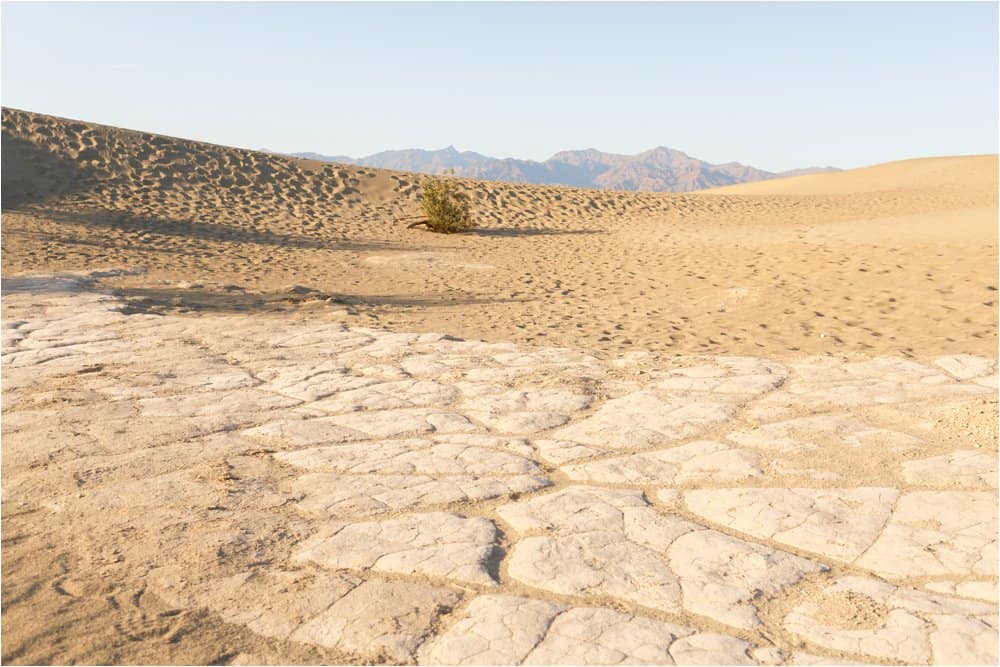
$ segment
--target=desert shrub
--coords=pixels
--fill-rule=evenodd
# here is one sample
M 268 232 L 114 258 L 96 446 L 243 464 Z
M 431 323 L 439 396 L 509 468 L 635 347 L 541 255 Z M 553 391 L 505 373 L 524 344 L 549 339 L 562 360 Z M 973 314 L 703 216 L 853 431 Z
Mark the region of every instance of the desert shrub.
M 432 231 L 440 233 L 452 233 L 464 231 L 476 226 L 471 217 L 471 210 L 468 197 L 457 189 L 453 181 L 441 178 L 436 178 L 428 181 L 423 185 L 422 207 L 426 220 L 419 224 L 424 224 Z

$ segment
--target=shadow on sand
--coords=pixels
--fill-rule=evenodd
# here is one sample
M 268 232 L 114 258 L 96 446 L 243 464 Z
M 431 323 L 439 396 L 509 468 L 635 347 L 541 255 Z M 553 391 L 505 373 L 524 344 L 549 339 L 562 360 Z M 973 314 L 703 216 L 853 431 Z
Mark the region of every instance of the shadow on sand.
M 0 146 L 0 187 L 2 194 L 0 205 L 4 211 L 44 203 L 48 200 L 81 191 L 96 183 L 100 177 L 98 170 L 66 158 L 22 138 L 4 132 Z
M 465 233 L 478 236 L 493 237 L 525 237 L 548 236 L 582 235 L 601 234 L 606 233 L 601 230 L 580 229 L 578 230 L 563 230 L 540 228 L 474 228 L 465 232 Z
M 477 296 L 397 295 L 357 295 L 324 292 L 300 286 L 276 292 L 255 292 L 234 286 L 228 289 L 178 288 L 112 287 L 110 291 L 125 301 L 124 313 L 162 314 L 184 312 L 244 313 L 280 313 L 285 311 L 308 309 L 334 311 L 362 311 L 372 308 L 464 307 L 469 305 L 532 300 L 521 298 L 494 298 Z
M 55 222 L 70 225 L 77 225 L 121 233 L 125 241 L 137 249 L 155 252 L 191 252 L 190 246 L 172 247 L 172 241 L 190 241 L 259 245 L 301 249 L 320 249 L 358 251 L 404 249 L 400 244 L 388 241 L 362 240 L 283 233 L 231 225 L 205 223 L 188 220 L 178 220 L 134 215 L 118 211 L 97 210 L 93 211 L 68 211 L 46 210 L 38 215 Z M 63 239 L 50 234 L 48 240 L 73 244 L 95 245 L 85 239 L 76 239 L 68 233 Z M 108 245 L 109 240 L 105 238 L 99 245 Z

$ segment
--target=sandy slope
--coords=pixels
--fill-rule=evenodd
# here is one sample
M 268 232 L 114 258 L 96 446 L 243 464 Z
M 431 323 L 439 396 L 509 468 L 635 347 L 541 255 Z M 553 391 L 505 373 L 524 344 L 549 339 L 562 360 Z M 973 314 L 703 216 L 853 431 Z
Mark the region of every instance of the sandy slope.
M 707 192 L 718 194 L 766 195 L 842 195 L 894 191 L 939 191 L 972 192 L 995 189 L 997 185 L 997 155 L 975 155 L 968 156 L 924 158 L 891 162 L 848 171 L 826 174 L 814 174 L 715 188 Z
M 641 347 L 667 354 L 695 351 L 783 354 L 817 353 L 860 354 L 892 350 L 923 357 L 938 352 L 992 353 L 996 346 L 997 164 L 996 156 L 908 161 L 851 172 L 794 178 L 749 186 L 768 193 L 801 188 L 822 194 L 651 194 L 461 181 L 474 196 L 481 228 L 474 234 L 447 237 L 406 229 L 401 219 L 418 212 L 419 175 L 298 160 L 7 110 L 3 117 L 3 274 L 37 270 L 86 269 L 97 265 L 146 266 L 146 278 L 118 283 L 132 294 L 172 307 L 252 309 L 264 313 L 290 307 L 286 287 L 298 284 L 351 304 L 360 322 L 402 330 L 445 331 L 462 337 L 578 345 L 617 353 Z

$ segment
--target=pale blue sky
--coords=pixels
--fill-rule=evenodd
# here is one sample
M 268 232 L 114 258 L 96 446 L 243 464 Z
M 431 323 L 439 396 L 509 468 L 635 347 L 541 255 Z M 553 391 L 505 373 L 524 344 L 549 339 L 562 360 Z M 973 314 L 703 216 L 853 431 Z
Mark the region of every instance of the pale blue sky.
M 996 152 L 998 141 L 998 16 L 996 3 L 960 3 L 366 4 L 81 4 L 4 3 L 2 7 L 2 104 L 23 109 L 234 146 L 359 156 L 386 149 L 455 146 L 496 156 L 545 159 L 558 150 L 590 147 L 629 154 L 663 144 L 713 162 L 739 161 L 774 171 L 817 164 L 850 167 L 917 156 Z

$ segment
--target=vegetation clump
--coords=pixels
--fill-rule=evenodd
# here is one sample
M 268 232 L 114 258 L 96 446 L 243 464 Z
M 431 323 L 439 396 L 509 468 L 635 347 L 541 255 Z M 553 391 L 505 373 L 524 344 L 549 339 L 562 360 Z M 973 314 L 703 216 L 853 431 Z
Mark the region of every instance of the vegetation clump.
M 472 219 L 470 203 L 467 195 L 456 188 L 453 181 L 443 178 L 436 178 L 428 181 L 423 185 L 422 206 L 425 218 L 409 224 L 409 228 L 425 225 L 430 231 L 447 234 L 465 231 L 477 225 Z

